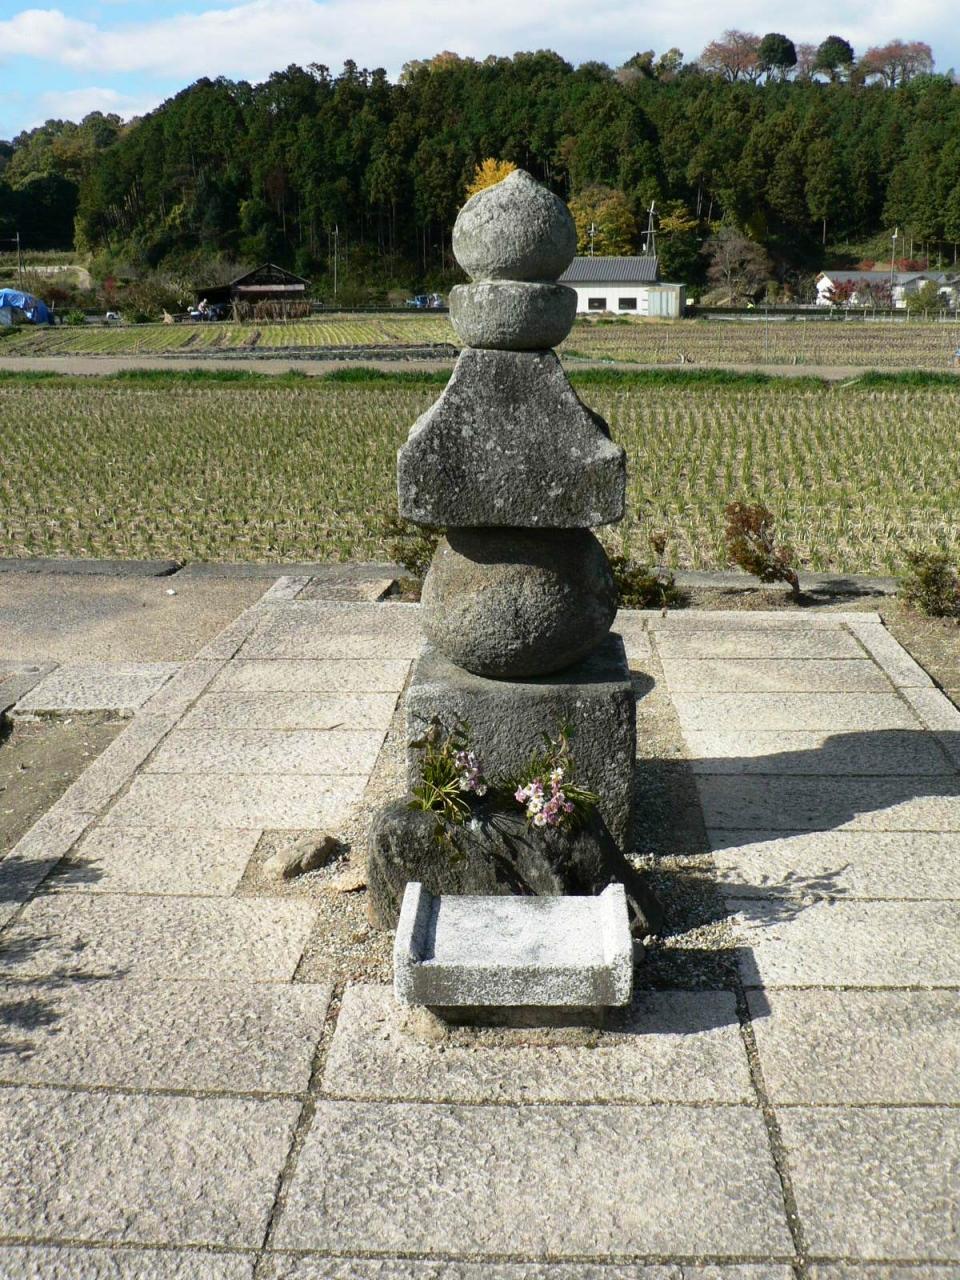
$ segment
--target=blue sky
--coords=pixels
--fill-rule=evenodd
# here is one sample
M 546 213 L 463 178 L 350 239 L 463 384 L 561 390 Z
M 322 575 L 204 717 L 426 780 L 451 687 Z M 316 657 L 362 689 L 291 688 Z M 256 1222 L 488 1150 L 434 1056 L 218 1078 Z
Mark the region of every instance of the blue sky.
M 831 32 L 847 37 L 858 51 L 894 38 L 925 40 L 933 47 L 937 70 L 960 69 L 960 28 L 955 0 L 809 0 L 805 6 L 770 5 L 759 0 L 734 0 L 721 8 L 710 0 L 674 0 L 669 5 L 637 0 L 491 0 L 465 5 L 448 0 L 61 0 L 57 7 L 28 7 L 16 0 L 0 0 L 0 60 L 4 89 L 0 102 L 0 139 L 53 117 L 80 119 L 88 110 L 114 111 L 125 117 L 142 113 L 202 75 L 258 80 L 291 63 L 323 62 L 336 71 L 349 56 L 363 66 L 383 66 L 394 76 L 405 61 L 449 48 L 463 55 L 509 54 L 522 49 L 553 48 L 574 63 L 594 58 L 617 65 L 637 50 L 679 47 L 689 60 L 725 28 L 784 32 L 796 41 L 816 43 Z

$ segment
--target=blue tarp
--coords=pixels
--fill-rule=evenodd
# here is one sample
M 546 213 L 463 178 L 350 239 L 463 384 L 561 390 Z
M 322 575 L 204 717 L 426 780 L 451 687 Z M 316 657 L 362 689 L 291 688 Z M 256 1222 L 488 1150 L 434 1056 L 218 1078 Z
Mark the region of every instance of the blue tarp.
M 23 311 L 29 321 L 36 324 L 51 324 L 51 316 L 49 310 L 44 302 L 33 295 L 9 288 L 0 289 L 0 308 L 16 308 Z

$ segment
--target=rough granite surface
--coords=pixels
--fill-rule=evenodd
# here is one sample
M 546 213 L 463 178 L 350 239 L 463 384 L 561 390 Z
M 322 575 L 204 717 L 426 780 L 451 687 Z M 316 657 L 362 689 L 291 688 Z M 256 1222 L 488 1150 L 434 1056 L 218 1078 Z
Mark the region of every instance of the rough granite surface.
M 422 622 L 426 640 L 458 666 L 480 675 L 509 680 L 558 672 L 589 655 L 606 635 L 617 612 L 617 591 L 605 552 L 590 530 L 451 529 L 438 546 L 422 588 Z
M 577 293 L 563 285 L 514 281 L 495 281 L 453 287 L 449 296 L 450 320 L 461 341 L 468 347 L 507 350 L 545 350 L 557 346 L 570 332 L 576 315 Z
M 449 728 L 458 721 L 470 724 L 472 740 L 490 776 L 515 773 L 543 743 L 544 732 L 553 738 L 565 723 L 572 727 L 577 781 L 600 797 L 598 809 L 620 849 L 628 849 L 631 831 L 636 730 L 636 701 L 621 638 L 611 633 L 588 658 L 558 674 L 508 683 L 474 675 L 459 668 L 429 648 L 415 665 L 406 700 L 408 742 L 420 737 L 435 715 Z M 419 752 L 408 751 L 408 785 L 410 790 L 420 782 Z
M 555 281 L 569 265 L 576 253 L 577 233 L 573 218 L 563 202 L 524 170 L 517 169 L 500 182 L 477 193 L 468 200 L 457 215 L 452 237 L 452 248 L 457 261 L 472 280 Z
M 588 528 L 616 521 L 623 517 L 625 496 L 625 457 L 622 448 L 611 441 L 606 423 L 580 402 L 554 352 L 514 352 L 464 349 L 440 398 L 417 420 L 398 456 L 399 514 L 415 523 L 445 526 L 506 526 L 544 528 Z

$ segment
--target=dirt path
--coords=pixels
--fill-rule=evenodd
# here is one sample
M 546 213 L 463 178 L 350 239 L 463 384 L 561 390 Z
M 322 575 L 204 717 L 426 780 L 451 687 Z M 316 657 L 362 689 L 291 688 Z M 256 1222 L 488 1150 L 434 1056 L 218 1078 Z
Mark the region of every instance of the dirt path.
M 426 371 L 449 369 L 453 362 L 452 358 L 382 359 L 376 357 L 351 359 L 330 359 L 318 354 L 314 359 L 294 359 L 264 355 L 224 358 L 198 355 L 194 358 L 134 355 L 126 356 L 32 356 L 0 358 L 0 371 L 47 371 L 70 375 L 107 375 L 128 370 L 242 370 L 267 374 L 282 374 L 296 371 L 309 376 L 324 375 L 338 369 L 363 367 L 396 372 L 413 368 Z M 663 365 L 568 358 L 565 363 L 568 370 L 606 368 L 627 371 L 670 369 L 680 372 L 698 372 L 709 367 L 742 372 L 760 372 L 779 377 L 813 376 L 830 381 L 844 381 L 857 378 L 868 371 L 867 367 L 842 365 L 703 364 Z M 951 370 L 940 367 L 938 371 L 955 372 L 960 378 L 960 369 Z

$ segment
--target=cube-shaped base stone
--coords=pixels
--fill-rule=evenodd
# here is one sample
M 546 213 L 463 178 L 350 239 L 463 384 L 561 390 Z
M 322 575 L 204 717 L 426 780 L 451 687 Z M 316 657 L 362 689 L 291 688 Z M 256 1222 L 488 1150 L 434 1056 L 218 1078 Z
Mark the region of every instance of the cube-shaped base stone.
M 595 1007 L 629 1005 L 632 996 L 633 950 L 624 886 L 612 884 L 596 897 L 513 897 L 434 896 L 412 881 L 405 892 L 395 943 L 395 991 L 400 1002 L 438 1007 Z
M 489 777 L 521 772 L 534 751 L 542 749 L 544 733 L 553 738 L 565 724 L 573 731 L 572 752 L 575 763 L 575 781 L 599 796 L 599 811 L 621 851 L 630 848 L 636 729 L 636 707 L 623 641 L 611 633 L 588 658 L 556 674 L 513 682 L 476 676 L 454 665 L 429 647 L 416 663 L 406 701 L 407 741 L 418 739 L 435 716 L 449 730 L 459 722 L 469 725 L 470 739 Z M 408 749 L 408 790 L 420 783 L 420 750 Z

